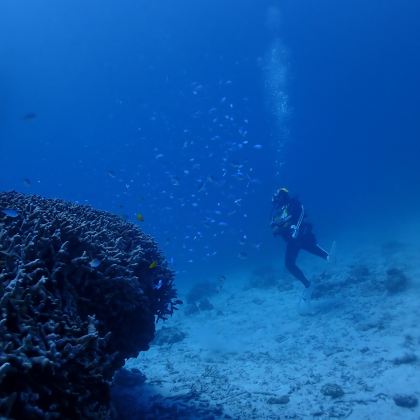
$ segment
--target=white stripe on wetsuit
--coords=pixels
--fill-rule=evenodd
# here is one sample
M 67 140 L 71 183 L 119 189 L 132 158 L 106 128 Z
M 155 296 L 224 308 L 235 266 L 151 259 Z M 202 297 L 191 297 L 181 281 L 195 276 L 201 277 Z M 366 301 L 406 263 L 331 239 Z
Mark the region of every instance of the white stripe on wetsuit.
M 300 228 L 300 226 L 303 220 L 304 216 L 304 208 L 302 204 L 301 206 L 301 210 L 302 208 L 301 214 L 299 218 L 298 223 L 296 225 L 296 234 Z

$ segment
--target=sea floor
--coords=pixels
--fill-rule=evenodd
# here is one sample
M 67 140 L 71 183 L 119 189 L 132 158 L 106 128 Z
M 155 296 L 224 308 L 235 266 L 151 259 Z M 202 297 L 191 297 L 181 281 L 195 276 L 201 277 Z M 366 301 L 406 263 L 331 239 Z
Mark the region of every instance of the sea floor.
M 310 306 L 300 304 L 301 286 L 288 277 L 274 286 L 255 287 L 248 287 L 245 273 L 243 283 L 228 284 L 218 293 L 207 298 L 213 308 L 189 314 L 188 304 L 170 320 L 159 326 L 156 343 L 138 358 L 127 361 L 127 368 L 139 368 L 146 376 L 146 383 L 126 391 L 126 402 L 122 416 L 129 418 L 313 419 L 347 418 L 352 419 L 420 419 L 420 406 L 406 407 L 396 404 L 414 405 L 416 398 L 420 398 L 420 270 L 417 252 L 410 252 L 395 245 L 395 249 L 370 250 L 337 263 L 316 274 L 317 286 Z M 401 271 L 387 273 L 393 267 Z M 407 277 L 392 278 L 393 274 Z

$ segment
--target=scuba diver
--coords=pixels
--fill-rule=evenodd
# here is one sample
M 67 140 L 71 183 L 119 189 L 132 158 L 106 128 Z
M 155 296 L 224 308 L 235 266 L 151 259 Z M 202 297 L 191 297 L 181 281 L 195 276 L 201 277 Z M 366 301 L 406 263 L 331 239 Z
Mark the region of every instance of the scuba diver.
M 301 249 L 329 261 L 330 257 L 329 253 L 320 247 L 312 230 L 312 225 L 304 220 L 306 216 L 304 207 L 297 198 L 292 198 L 286 188 L 281 188 L 276 191 L 272 198 L 273 207 L 272 212 L 271 228 L 274 236 L 282 236 L 286 243 L 285 266 L 290 273 L 296 278 L 302 282 L 305 288 L 302 298 L 303 302 L 309 302 L 312 296 L 313 290 L 313 282 L 310 282 L 296 264 L 296 260 Z

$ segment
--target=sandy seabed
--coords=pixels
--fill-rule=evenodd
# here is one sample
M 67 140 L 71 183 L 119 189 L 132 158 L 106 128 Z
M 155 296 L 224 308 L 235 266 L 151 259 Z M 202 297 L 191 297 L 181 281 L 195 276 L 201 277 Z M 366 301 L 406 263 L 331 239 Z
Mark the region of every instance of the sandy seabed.
M 144 410 L 141 415 L 133 413 L 140 408 L 127 409 L 127 417 L 149 418 L 234 419 L 320 419 L 339 418 L 362 419 L 420 419 L 420 407 L 401 407 L 394 400 L 399 395 L 420 398 L 420 362 L 418 358 L 420 345 L 420 275 L 419 252 L 395 245 L 389 250 L 370 249 L 314 273 L 317 285 L 310 307 L 300 304 L 301 285 L 287 276 L 275 287 L 247 288 L 247 276 L 245 272 L 242 281 L 228 283 L 217 295 L 209 297 L 214 308 L 187 316 L 186 307 L 159 327 L 176 333 L 185 333 L 185 338 L 172 344 L 153 345 L 150 350 L 127 362 L 127 368 L 139 368 L 148 378 L 143 386 L 132 389 L 127 397 L 127 408 L 135 401 Z M 387 270 L 396 267 L 408 277 L 408 284 L 399 291 L 390 293 L 385 284 Z

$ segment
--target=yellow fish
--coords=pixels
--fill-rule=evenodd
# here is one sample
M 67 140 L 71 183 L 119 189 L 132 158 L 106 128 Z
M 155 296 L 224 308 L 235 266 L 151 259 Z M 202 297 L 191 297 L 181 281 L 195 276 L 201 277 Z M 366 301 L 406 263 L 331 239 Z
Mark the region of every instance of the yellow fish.
M 141 213 L 137 213 L 136 216 L 137 221 L 143 222 L 144 221 L 144 217 Z
M 157 265 L 157 261 L 153 261 L 149 266 L 149 269 L 153 269 L 157 267 L 158 263 Z

